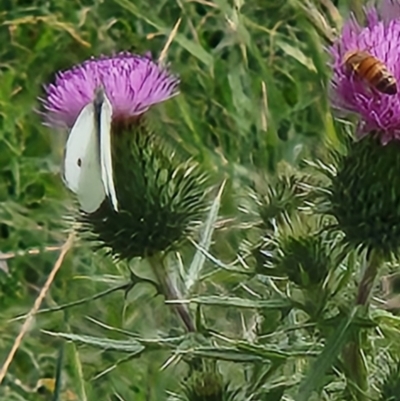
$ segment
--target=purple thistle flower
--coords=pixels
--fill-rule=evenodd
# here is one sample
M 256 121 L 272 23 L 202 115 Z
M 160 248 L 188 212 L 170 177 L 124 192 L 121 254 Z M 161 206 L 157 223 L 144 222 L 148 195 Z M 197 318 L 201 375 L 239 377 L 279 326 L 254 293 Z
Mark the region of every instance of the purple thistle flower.
M 363 136 L 373 131 L 377 131 L 380 136 L 382 143 L 386 144 L 393 139 L 400 139 L 400 90 L 394 96 L 381 93 L 371 87 L 346 68 L 343 61 L 345 54 L 350 51 L 366 51 L 383 62 L 389 71 L 400 84 L 400 5 L 398 0 L 383 0 L 380 9 L 370 7 L 365 10 L 366 16 L 366 27 L 361 27 L 353 16 L 345 23 L 340 38 L 329 49 L 333 57 L 333 76 L 331 86 L 332 103 L 334 107 L 345 112 L 355 113 L 360 117 L 359 126 L 357 132 L 358 136 Z
M 153 61 L 150 54 L 143 56 L 131 54 L 126 51 L 113 56 L 107 57 L 93 58 L 68 70 L 58 73 L 54 83 L 45 87 L 46 98 L 41 100 L 44 106 L 47 123 L 53 126 L 66 126 L 71 128 L 83 107 L 93 100 L 95 90 L 98 85 L 102 84 L 113 108 L 113 119 L 128 119 L 142 114 L 153 105 L 164 101 L 178 94 L 179 78 L 173 75 Z

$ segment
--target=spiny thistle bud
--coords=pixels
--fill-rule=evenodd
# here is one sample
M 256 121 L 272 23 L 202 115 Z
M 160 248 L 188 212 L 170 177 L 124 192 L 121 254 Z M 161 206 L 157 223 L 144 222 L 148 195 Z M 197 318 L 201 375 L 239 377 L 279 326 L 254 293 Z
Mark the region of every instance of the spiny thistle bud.
M 170 250 L 186 238 L 201 219 L 206 206 L 205 176 L 198 171 L 198 166 L 189 161 L 183 162 L 170 150 L 159 135 L 149 129 L 150 119 L 146 113 L 151 107 L 176 95 L 179 79 L 152 60 L 150 56 L 142 56 L 122 53 L 115 56 L 89 60 L 70 70 L 58 74 L 55 83 L 46 88 L 47 97 L 44 101 L 47 123 L 53 126 L 65 126 L 72 128 L 66 148 L 66 159 L 64 171 L 64 178 L 68 187 L 77 194 L 81 207 L 79 219 L 85 232 L 118 259 L 129 259 L 139 256 L 143 257 Z M 76 162 L 68 164 L 68 154 L 77 154 Z M 91 129 L 95 134 L 89 138 Z
M 329 198 L 331 206 L 330 213 L 336 218 L 338 226 L 345 234 L 348 242 L 355 247 L 377 250 L 385 254 L 398 250 L 400 243 L 400 177 L 398 173 L 400 166 L 400 141 L 391 141 L 383 146 L 378 138 L 370 135 L 359 141 L 354 141 L 349 145 L 347 154 L 338 157 L 336 168 L 336 175 L 332 177 L 332 181 Z
M 236 392 L 228 390 L 228 385 L 224 384 L 222 375 L 216 372 L 207 372 L 193 371 L 191 375 L 184 384 L 184 393 L 187 401 L 233 401 Z
M 392 362 L 389 366 L 389 370 L 381 386 L 380 391 L 380 396 L 379 401 L 400 401 L 400 362 Z
M 287 230 L 281 229 L 277 235 L 272 236 L 266 240 L 264 248 L 260 251 L 264 254 L 264 273 L 269 269 L 269 274 L 286 275 L 290 281 L 305 289 L 321 285 L 325 279 L 331 266 L 336 266 L 339 249 L 338 238 L 329 231 L 324 231 L 315 229 L 308 227 L 307 223 L 303 222 L 297 226 L 289 225 Z
M 263 222 L 264 227 L 271 230 L 276 223 L 285 222 L 291 214 L 296 212 L 303 207 L 309 195 L 308 186 L 309 177 L 291 169 L 287 166 L 280 165 L 281 169 L 279 176 L 271 179 L 264 183 L 258 193 L 253 195 L 257 203 L 259 214 Z
M 120 209 L 117 214 L 108 202 L 104 202 L 99 210 L 91 214 L 81 213 L 81 220 L 93 239 L 100 241 L 100 245 L 111 249 L 111 253 L 121 259 L 125 258 L 129 259 L 138 256 L 151 256 L 157 252 L 168 251 L 190 235 L 200 222 L 206 207 L 205 196 L 205 177 L 198 172 L 195 164 L 188 162 L 181 163 L 178 157 L 172 153 L 168 149 L 156 135 L 147 131 L 145 123 L 132 127 L 131 132 L 121 132 L 117 135 L 113 144 L 115 180 Z

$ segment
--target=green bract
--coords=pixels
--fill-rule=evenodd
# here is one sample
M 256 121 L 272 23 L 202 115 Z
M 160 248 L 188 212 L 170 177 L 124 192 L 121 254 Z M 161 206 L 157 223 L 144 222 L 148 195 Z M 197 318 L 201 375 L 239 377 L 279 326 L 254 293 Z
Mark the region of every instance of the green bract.
M 204 372 L 194 371 L 188 379 L 184 386 L 185 390 L 184 391 L 187 401 L 232 401 L 236 393 L 228 390 L 228 385 L 224 384 L 222 375 L 216 372 Z

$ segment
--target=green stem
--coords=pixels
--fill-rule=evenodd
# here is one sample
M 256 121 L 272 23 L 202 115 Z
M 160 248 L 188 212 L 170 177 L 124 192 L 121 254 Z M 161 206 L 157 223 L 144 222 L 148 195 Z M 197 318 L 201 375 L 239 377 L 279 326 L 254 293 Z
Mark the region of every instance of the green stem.
M 147 258 L 148 261 L 158 282 L 160 289 L 167 300 L 179 300 L 180 296 L 177 289 L 171 281 L 167 270 L 164 264 L 162 256 L 163 255 L 157 254 Z M 195 326 L 193 320 L 190 315 L 188 309 L 186 305 L 177 303 L 178 304 L 172 304 L 178 316 L 180 317 L 188 332 L 196 332 Z
M 344 351 L 344 361 L 346 365 L 348 379 L 352 382 L 350 390 L 353 394 L 356 401 L 369 401 L 369 392 L 368 373 L 365 358 L 363 352 L 363 346 L 366 340 L 366 334 L 359 329 L 354 334 L 353 340 L 348 344 Z M 381 261 L 380 255 L 376 251 L 371 251 L 367 258 L 367 265 L 358 287 L 356 301 L 356 305 L 364 307 L 368 310 L 373 287 L 377 278 Z
M 380 257 L 377 252 L 371 251 L 368 258 L 367 262 L 367 266 L 365 270 L 364 274 L 358 287 L 358 291 L 356 301 L 356 305 L 364 305 L 368 308 L 371 296 L 372 290 L 376 280 L 381 262 Z

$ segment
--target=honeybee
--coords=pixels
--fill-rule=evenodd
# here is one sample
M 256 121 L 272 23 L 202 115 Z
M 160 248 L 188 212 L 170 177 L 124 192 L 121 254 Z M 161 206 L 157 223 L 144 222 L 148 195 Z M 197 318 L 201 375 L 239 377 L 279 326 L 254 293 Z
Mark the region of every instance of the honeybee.
M 343 60 L 344 64 L 349 70 L 353 72 L 361 79 L 367 82 L 372 87 L 384 94 L 393 95 L 397 93 L 397 83 L 396 79 L 391 72 L 390 73 L 385 64 L 377 58 L 366 51 L 355 50 L 357 51 L 350 51 L 345 54 Z

